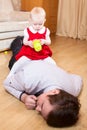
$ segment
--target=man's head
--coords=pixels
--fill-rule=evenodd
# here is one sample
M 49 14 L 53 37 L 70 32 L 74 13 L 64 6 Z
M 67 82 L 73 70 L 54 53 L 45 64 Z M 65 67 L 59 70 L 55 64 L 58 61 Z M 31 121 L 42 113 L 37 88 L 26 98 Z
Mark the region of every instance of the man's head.
M 40 7 L 36 7 L 32 9 L 30 13 L 30 16 L 33 28 L 36 30 L 40 30 L 43 26 L 46 20 L 45 16 L 46 18 L 46 13 L 44 9 Z
M 55 127 L 66 127 L 71 126 L 75 124 L 77 122 L 79 113 L 80 105 L 80 104 L 77 97 L 75 97 L 72 95 L 67 93 L 67 92 L 60 90 L 53 90 L 46 93 L 42 94 L 38 97 L 38 98 L 36 110 L 39 111 L 46 121 L 48 125 Z

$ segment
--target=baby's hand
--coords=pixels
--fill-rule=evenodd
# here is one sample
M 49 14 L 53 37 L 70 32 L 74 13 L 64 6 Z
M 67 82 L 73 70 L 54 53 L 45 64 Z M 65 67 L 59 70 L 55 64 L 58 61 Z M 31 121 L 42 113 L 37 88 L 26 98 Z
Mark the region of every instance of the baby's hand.
M 33 48 L 32 41 L 33 40 L 29 40 L 25 37 L 24 36 L 23 43 L 23 44 L 31 47 L 32 48 Z
M 26 43 L 28 43 L 28 47 L 29 45 L 32 49 L 33 47 L 33 42 L 31 40 Z
M 45 44 L 46 42 L 46 40 L 44 39 L 40 39 L 41 45 Z

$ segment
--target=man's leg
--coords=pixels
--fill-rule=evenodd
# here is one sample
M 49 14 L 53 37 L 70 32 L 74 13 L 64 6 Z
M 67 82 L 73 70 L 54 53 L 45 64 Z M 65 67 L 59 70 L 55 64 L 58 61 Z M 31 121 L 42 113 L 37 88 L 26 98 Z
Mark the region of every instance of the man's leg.
M 10 48 L 12 52 L 12 56 L 9 62 L 9 65 L 8 66 L 10 70 L 11 70 L 11 69 L 13 65 L 16 61 L 15 57 L 16 55 L 20 50 L 23 44 L 23 36 L 17 36 L 13 41 L 11 44 Z

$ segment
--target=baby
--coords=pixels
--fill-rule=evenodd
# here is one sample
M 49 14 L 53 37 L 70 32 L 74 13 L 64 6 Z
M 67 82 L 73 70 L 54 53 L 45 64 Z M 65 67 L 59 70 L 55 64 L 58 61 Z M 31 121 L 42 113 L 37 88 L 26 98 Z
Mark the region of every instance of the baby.
M 20 57 L 25 56 L 31 60 L 37 60 L 44 59 L 48 61 L 49 62 L 55 63 L 53 59 L 51 58 L 52 54 L 52 52 L 49 47 L 48 45 L 52 44 L 51 43 L 50 34 L 50 30 L 44 26 L 44 24 L 46 20 L 46 13 L 44 9 L 40 7 L 36 7 L 32 9 L 30 13 L 31 25 L 28 27 L 24 29 L 24 34 L 23 45 L 21 49 L 18 54 L 17 54 L 15 58 L 16 58 L 17 61 Z

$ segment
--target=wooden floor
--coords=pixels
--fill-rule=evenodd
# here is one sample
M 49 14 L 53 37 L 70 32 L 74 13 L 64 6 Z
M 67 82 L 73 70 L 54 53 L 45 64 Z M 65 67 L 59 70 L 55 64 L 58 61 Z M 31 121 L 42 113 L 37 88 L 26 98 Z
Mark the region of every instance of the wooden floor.
M 5 78 L 9 72 L 8 66 L 8 62 L 10 58 L 11 54 L 10 50 L 6 55 L 3 51 L 3 53 L 0 53 L 0 94 L 0 130 L 54 130 L 59 130 L 61 129 L 59 128 L 54 128 L 50 127 L 46 124 L 44 120 L 36 111 L 32 110 L 27 110 L 22 102 L 21 102 L 11 95 L 6 92 L 3 87 L 3 82 Z M 53 57 L 59 66 L 63 68 L 67 71 L 81 75 L 83 78 L 83 80 L 84 84 L 83 89 L 79 98 L 81 103 L 80 118 L 78 122 L 75 126 L 68 128 L 64 128 L 60 130 L 85 130 L 87 129 L 87 41 L 83 40 L 85 41 L 76 40 L 69 38 L 54 36 L 52 36 L 52 43 L 51 47 L 53 51 Z

